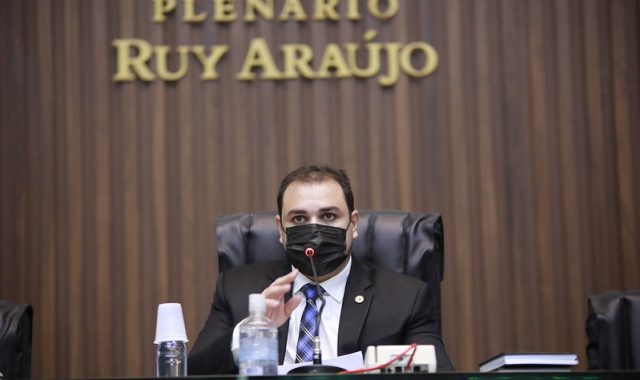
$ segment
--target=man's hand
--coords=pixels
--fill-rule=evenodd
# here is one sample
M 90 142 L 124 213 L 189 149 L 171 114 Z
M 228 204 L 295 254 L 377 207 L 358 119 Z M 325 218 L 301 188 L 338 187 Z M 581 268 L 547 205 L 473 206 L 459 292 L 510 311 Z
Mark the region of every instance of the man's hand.
M 291 290 L 292 283 L 298 274 L 298 270 L 294 269 L 293 271 L 283 276 L 278 278 L 268 287 L 261 292 L 265 298 L 265 306 L 266 316 L 279 327 L 286 322 L 295 308 L 299 305 L 302 300 L 302 295 L 294 295 L 288 302 L 284 303 L 284 295 Z

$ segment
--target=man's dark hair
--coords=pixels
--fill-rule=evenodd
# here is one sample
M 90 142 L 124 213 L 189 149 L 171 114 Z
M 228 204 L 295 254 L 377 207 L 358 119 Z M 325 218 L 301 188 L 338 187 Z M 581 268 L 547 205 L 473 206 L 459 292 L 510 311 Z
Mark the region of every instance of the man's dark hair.
M 289 173 L 282 181 L 279 188 L 277 197 L 278 213 L 282 217 L 283 194 L 290 184 L 294 182 L 313 183 L 321 182 L 330 179 L 334 180 L 341 186 L 350 215 L 354 209 L 354 197 L 350 181 L 345 171 L 341 169 L 337 169 L 324 165 L 305 165 Z

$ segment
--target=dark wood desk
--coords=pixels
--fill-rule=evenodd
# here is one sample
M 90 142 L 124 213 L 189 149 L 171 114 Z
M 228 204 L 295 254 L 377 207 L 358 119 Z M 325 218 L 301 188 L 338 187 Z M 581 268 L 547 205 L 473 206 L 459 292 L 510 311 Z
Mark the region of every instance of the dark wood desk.
M 624 372 L 608 371 L 592 372 L 537 372 L 489 373 L 441 373 L 429 374 L 425 373 L 405 374 L 367 374 L 345 375 L 295 375 L 264 377 L 250 377 L 251 379 L 260 380 L 308 380 L 312 379 L 317 380 L 322 380 L 326 379 L 335 380 L 344 380 L 361 379 L 365 378 L 368 380 L 415 380 L 419 379 L 436 380 L 554 380 L 640 380 L 640 371 L 628 371 Z M 247 379 L 247 377 L 233 376 L 192 376 L 184 378 L 192 380 L 196 379 L 200 380 L 209 379 Z

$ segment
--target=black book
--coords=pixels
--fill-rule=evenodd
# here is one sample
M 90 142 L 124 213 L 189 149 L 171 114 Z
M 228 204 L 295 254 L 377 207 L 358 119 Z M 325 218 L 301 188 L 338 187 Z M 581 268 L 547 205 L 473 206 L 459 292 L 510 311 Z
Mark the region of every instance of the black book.
M 569 371 L 571 367 L 578 364 L 578 358 L 576 354 L 566 353 L 501 353 L 479 364 L 479 372 L 489 372 L 493 371 L 500 372 L 558 372 Z

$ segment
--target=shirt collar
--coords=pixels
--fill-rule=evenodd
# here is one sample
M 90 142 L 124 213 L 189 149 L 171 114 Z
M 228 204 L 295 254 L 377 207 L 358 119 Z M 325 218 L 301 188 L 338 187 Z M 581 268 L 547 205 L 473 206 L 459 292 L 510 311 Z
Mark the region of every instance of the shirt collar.
M 352 259 L 350 255 L 347 264 L 338 274 L 331 278 L 320 283 L 325 291 L 325 296 L 331 297 L 339 303 L 342 303 L 346 286 L 347 279 L 349 275 L 352 263 Z M 293 284 L 293 294 L 297 293 L 305 285 L 313 282 L 308 278 L 302 274 L 297 276 Z

